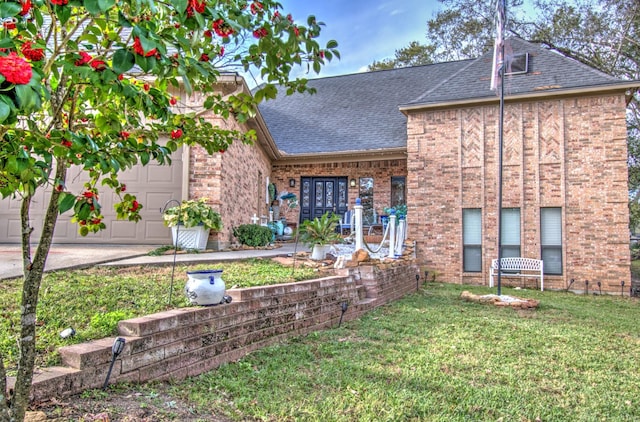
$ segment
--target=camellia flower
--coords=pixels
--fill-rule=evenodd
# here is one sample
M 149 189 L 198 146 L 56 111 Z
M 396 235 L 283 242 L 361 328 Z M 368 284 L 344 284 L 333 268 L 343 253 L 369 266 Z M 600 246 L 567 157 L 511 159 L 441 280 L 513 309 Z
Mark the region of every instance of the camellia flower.
M 177 104 L 177 98 L 175 97 L 171 97 L 169 101 L 170 105 L 172 105 L 172 106 Z
M 15 18 L 7 18 L 2 21 L 3 25 L 4 28 L 8 30 L 15 29 L 16 27 L 16 22 L 17 22 Z
M 233 34 L 234 31 L 232 27 L 222 19 L 220 18 L 213 22 L 212 27 L 215 33 L 220 36 L 224 37 L 228 37 L 229 35 Z
M 78 54 L 82 57 L 74 62 L 75 66 L 80 66 L 84 65 L 88 63 L 92 60 L 92 56 L 86 52 L 82 51 Z
M 150 50 L 145 52 L 143 48 L 140 40 L 137 36 L 134 40 L 133 48 L 135 53 L 142 56 L 147 57 L 155 55 L 157 53 L 157 49 L 154 48 Z
M 130 209 L 130 211 L 134 212 L 137 211 L 140 206 L 139 202 L 137 200 L 133 200 L 132 205 Z
M 28 84 L 32 76 L 32 69 L 29 63 L 23 58 L 18 56 L 15 52 L 12 52 L 8 55 L 4 56 L 0 56 L 0 73 L 9 83 L 18 84 Z
M 126 131 L 122 131 L 121 130 L 120 135 L 123 139 L 125 139 L 129 138 L 130 134 L 130 133 Z
M 267 36 L 268 34 L 268 33 L 267 29 L 263 27 L 253 31 L 253 35 L 254 37 L 259 39 Z
M 31 0 L 21 0 L 22 8 L 22 10 L 18 13 L 22 16 L 23 16 L 27 15 L 30 11 L 32 6 L 32 4 Z
M 102 71 L 106 69 L 106 67 L 107 67 L 105 62 L 101 60 L 94 59 L 89 63 L 92 68 L 98 71 Z
M 72 142 L 66 139 L 64 139 L 60 142 L 62 143 L 60 144 L 66 147 L 70 147 L 72 146 Z
M 209 57 L 207 54 L 203 53 L 203 55 L 202 53 L 199 60 L 204 62 L 208 62 L 210 58 Z
M 256 14 L 263 10 L 263 6 L 260 2 L 256 1 L 254 1 L 251 5 L 250 9 L 252 14 Z
M 32 48 L 33 44 L 31 41 L 27 41 L 22 45 L 21 50 L 25 57 L 33 61 L 41 61 L 45 56 L 43 48 Z
M 192 17 L 195 13 L 203 13 L 205 10 L 206 5 L 206 1 L 204 0 L 201 2 L 196 1 L 198 0 L 189 0 L 188 5 L 186 10 L 187 14 L 188 17 Z
M 182 137 L 183 133 L 184 132 L 180 129 L 176 129 L 172 131 L 170 135 L 172 139 L 178 139 Z
M 58 6 L 63 6 L 68 4 L 68 0 L 50 0 L 51 3 Z

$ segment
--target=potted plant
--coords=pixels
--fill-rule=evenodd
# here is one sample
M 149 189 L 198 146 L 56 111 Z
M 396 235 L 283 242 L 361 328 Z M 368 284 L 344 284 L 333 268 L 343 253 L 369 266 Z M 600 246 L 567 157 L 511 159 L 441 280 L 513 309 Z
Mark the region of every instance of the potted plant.
M 324 213 L 321 217 L 317 217 L 312 220 L 305 220 L 300 226 L 297 234 L 299 240 L 307 246 L 312 249 L 311 259 L 316 260 L 323 260 L 326 253 L 327 246 L 341 239 L 341 237 L 337 230 L 341 218 L 337 214 Z
M 209 206 L 206 198 L 201 198 L 197 200 L 184 200 L 180 205 L 167 209 L 163 215 L 163 219 L 166 226 L 172 228 L 174 245 L 187 249 L 192 249 L 205 250 L 207 241 L 210 230 L 219 231 L 222 227 L 222 223 L 220 215 Z

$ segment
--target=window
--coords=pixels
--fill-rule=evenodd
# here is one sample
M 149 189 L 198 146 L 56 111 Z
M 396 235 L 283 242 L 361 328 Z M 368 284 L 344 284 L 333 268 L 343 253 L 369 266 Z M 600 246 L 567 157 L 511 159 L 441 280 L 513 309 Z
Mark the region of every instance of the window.
M 464 272 L 482 272 L 482 226 L 481 209 L 463 209 L 463 269 Z
M 520 208 L 502 208 L 502 214 L 501 241 L 502 257 L 521 257 L 520 240 Z
M 541 256 L 544 263 L 544 273 L 554 275 L 562 275 L 562 221 L 561 208 L 541 208 L 541 219 L 540 223 L 541 237 Z
M 375 214 L 373 205 L 374 183 L 374 179 L 370 177 L 363 177 L 359 179 L 359 196 L 361 200 L 361 204 L 363 208 L 363 224 L 368 225 L 375 224 L 376 222 Z
M 401 205 L 406 205 L 406 198 L 405 194 L 406 188 L 406 178 L 403 176 L 391 176 L 391 190 L 390 207 L 395 207 Z
M 506 56 L 507 60 L 506 70 L 505 75 L 509 75 L 524 74 L 528 72 L 529 57 L 529 53 L 522 53 L 510 56 Z

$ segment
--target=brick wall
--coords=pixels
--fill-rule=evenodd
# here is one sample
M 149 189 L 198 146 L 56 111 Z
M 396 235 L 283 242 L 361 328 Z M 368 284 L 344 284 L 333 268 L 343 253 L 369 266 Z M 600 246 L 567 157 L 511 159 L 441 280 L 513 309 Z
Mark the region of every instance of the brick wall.
M 254 214 L 258 216 L 268 215 L 268 210 L 266 202 L 266 182 L 271 172 L 271 165 L 270 161 L 262 149 L 256 144 L 251 145 L 235 142 L 223 153 L 217 152 L 210 156 L 202 147 L 196 146 L 189 149 L 189 198 L 209 197 L 211 205 L 221 214 L 223 229 L 219 232 L 210 234 L 208 247 L 216 249 L 223 249 L 235 242 L 232 232 L 233 228 L 243 224 L 250 224 Z M 210 118 L 213 124 L 225 129 L 242 130 L 248 130 L 231 119 Z
M 357 181 L 362 177 L 372 177 L 374 181 L 374 208 L 378 215 L 383 214 L 382 210 L 390 205 L 391 195 L 391 176 L 407 176 L 407 165 L 405 160 L 382 160 L 378 161 L 346 162 L 333 163 L 284 165 L 273 164 L 272 181 L 276 183 L 278 192 L 286 191 L 293 192 L 300 198 L 300 177 L 345 177 L 349 180 L 353 179 Z M 348 207 L 352 209 L 359 194 L 358 188 L 348 187 Z M 298 209 L 286 216 L 288 221 L 299 221 Z M 289 179 L 293 179 L 297 182 L 295 188 L 289 188 Z
M 623 95 L 570 98 L 511 104 L 505 106 L 503 146 L 503 207 L 518 207 L 521 212 L 521 255 L 540 259 L 540 239 L 539 224 L 541 207 L 561 207 L 563 217 L 563 276 L 545 276 L 545 288 L 564 289 L 571 278 L 576 279 L 573 289 L 581 289 L 585 280 L 601 281 L 603 291 L 620 292 L 621 280 L 630 285 L 629 231 L 628 227 L 625 102 Z M 440 281 L 456 283 L 487 284 L 490 260 L 497 257 L 497 218 L 498 108 L 496 104 L 469 108 L 415 112 L 408 116 L 408 175 L 409 233 L 417 242 L 417 255 L 426 266 L 438 272 Z M 462 273 L 462 208 L 481 208 L 483 221 L 483 271 L 479 273 Z
M 342 303 L 346 301 L 349 305 L 342 321 L 355 319 L 364 313 L 416 290 L 416 274 L 420 273 L 417 266 L 399 261 L 395 264 L 367 265 L 341 270 L 340 275 L 302 282 L 227 291 L 233 298 L 233 303 L 208 307 L 197 307 L 176 309 L 120 322 L 119 331 L 126 340 L 125 348 L 115 363 L 110 379 L 110 383 L 174 379 L 180 379 L 209 371 L 224 363 L 234 361 L 255 350 L 293 336 L 303 335 L 312 331 L 336 327 L 340 319 Z M 112 337 L 91 342 L 63 347 L 59 350 L 65 367 L 44 368 L 35 374 L 32 391 L 32 401 L 40 401 L 74 395 L 88 389 L 101 387 L 105 380 L 111 359 Z

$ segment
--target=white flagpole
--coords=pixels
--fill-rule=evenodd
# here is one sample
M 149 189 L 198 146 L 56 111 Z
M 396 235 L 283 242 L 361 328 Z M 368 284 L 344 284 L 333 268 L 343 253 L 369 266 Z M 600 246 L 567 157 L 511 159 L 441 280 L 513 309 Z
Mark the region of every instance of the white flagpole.
M 504 30 L 506 18 L 506 0 L 496 0 L 496 38 L 494 46 L 494 59 L 492 69 L 492 78 L 491 89 L 496 90 L 498 82 L 500 86 L 499 126 L 498 159 L 498 185 L 497 200 L 498 204 L 497 234 L 498 254 L 497 295 L 501 296 L 501 277 L 502 241 L 501 237 L 502 233 L 502 217 L 503 159 L 503 135 L 504 113 L 504 73 L 505 68 L 504 55 Z

